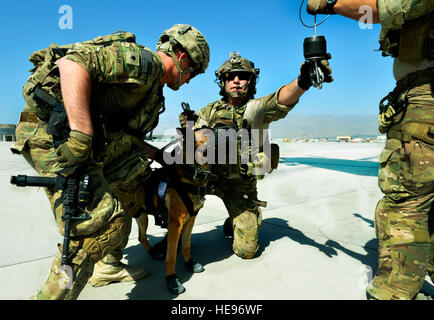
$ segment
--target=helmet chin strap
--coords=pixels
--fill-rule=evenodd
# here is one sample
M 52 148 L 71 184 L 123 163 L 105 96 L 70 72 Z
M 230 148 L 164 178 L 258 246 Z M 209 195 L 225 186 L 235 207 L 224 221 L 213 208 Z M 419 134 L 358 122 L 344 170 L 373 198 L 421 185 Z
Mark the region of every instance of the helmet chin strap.
M 179 73 L 179 77 L 177 83 L 175 84 L 168 84 L 168 87 L 175 91 L 179 89 L 181 86 L 182 77 L 186 74 L 190 72 L 193 72 L 195 68 L 192 66 L 191 66 L 185 70 L 182 70 L 177 57 L 172 50 L 169 53 L 172 58 L 177 69 Z

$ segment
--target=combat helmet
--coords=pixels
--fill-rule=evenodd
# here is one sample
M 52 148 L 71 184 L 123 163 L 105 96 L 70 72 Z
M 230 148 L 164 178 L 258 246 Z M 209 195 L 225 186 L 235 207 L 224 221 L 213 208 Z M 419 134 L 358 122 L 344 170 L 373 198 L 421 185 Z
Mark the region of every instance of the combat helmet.
M 231 72 L 246 72 L 250 73 L 250 77 L 248 81 L 247 90 L 240 94 L 244 95 L 248 95 L 249 98 L 252 98 L 256 92 L 256 85 L 258 77 L 260 72 L 259 68 L 255 68 L 254 63 L 240 56 L 239 53 L 234 51 L 230 54 L 230 58 L 222 64 L 220 68 L 215 72 L 216 78 L 215 82 L 219 85 L 220 89 L 220 94 L 225 98 L 227 94 L 225 91 L 225 82 Z
M 191 72 L 191 76 L 190 79 L 197 75 L 197 74 L 204 73 L 209 64 L 210 54 L 209 46 L 204 36 L 199 30 L 188 24 L 176 24 L 163 32 L 158 41 L 156 48 L 156 50 L 164 52 L 172 57 L 178 70 L 180 73 L 180 80 L 183 74 Z M 187 52 L 193 63 L 187 70 L 182 71 L 174 53 L 174 49 L 178 45 Z

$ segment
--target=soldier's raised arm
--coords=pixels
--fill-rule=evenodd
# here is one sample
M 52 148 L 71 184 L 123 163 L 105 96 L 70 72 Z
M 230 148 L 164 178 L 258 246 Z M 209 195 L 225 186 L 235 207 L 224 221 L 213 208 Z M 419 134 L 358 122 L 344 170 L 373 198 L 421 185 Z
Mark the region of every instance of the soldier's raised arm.
M 308 0 L 307 7 L 307 12 L 310 14 L 337 14 L 356 20 L 358 20 L 367 13 L 362 7 L 367 6 L 371 7 L 372 11 L 372 23 L 380 23 L 377 4 L 377 0 Z

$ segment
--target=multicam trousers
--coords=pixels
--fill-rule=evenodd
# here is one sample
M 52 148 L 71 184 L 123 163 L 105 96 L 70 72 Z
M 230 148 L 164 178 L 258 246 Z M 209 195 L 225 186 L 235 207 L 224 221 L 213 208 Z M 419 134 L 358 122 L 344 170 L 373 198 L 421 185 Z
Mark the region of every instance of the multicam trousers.
M 92 217 L 88 220 L 79 222 L 72 222 L 70 247 L 69 249 L 71 262 L 69 268 L 63 269 L 60 264 L 61 259 L 61 245 L 59 245 L 60 251 L 53 261 L 48 278 L 43 285 L 33 297 L 37 299 L 76 299 L 92 273 L 94 263 L 102 258 L 115 248 L 121 245 L 123 235 L 127 230 L 126 218 L 117 200 L 115 200 L 104 177 L 100 168 L 95 164 L 88 167 L 87 174 L 89 175 L 91 196 L 86 208 L 87 213 Z M 28 113 L 23 113 L 16 130 L 17 141 L 11 149 L 15 153 L 21 153 L 26 160 L 41 176 L 54 177 L 56 172 L 60 169 L 56 156 L 51 135 L 46 133 L 46 124 L 38 120 L 34 114 Z M 63 214 L 62 191 L 49 188 L 45 188 L 58 228 L 59 233 L 63 235 L 64 231 L 64 223 L 61 218 Z
M 262 219 L 262 213 L 257 203 L 257 195 L 256 180 L 254 179 L 220 179 L 214 183 L 214 194 L 222 199 L 228 212 L 229 216 L 232 220 L 233 229 L 234 233 L 233 238 L 233 252 L 242 258 L 249 259 L 254 257 L 259 248 L 258 238 L 258 234 Z
M 143 152 L 139 146 L 138 138 L 120 131 L 115 133 L 107 132 L 107 144 L 104 156 L 104 176 L 109 184 L 110 189 L 119 200 L 126 215 L 126 231 L 124 235 L 120 246 L 104 257 L 101 261 L 107 264 L 113 264 L 119 262 L 122 258 L 122 250 L 126 247 L 132 224 L 132 216 L 136 216 L 145 209 L 143 208 L 145 193 L 144 185 L 149 178 L 152 172 L 148 158 L 145 152 Z
M 379 261 L 378 270 L 374 278 L 367 288 L 367 292 L 376 299 L 412 299 L 418 293 L 421 288 L 427 273 L 434 282 L 434 224 L 434 146 L 413 137 L 404 141 L 388 137 L 385 147 L 380 156 L 379 187 L 385 195 L 377 204 L 375 215 L 376 234 L 379 241 Z M 429 83 L 414 88 L 408 91 L 407 95 L 409 102 L 404 121 L 424 121 L 432 124 L 432 128 L 434 133 L 434 97 Z

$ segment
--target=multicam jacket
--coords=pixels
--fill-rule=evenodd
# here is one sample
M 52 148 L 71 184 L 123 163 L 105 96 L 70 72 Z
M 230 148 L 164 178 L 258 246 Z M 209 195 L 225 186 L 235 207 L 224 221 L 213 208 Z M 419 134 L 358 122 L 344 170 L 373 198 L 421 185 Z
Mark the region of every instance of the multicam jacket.
M 288 106 L 279 104 L 277 98 L 281 88 L 275 92 L 262 98 L 252 99 L 241 105 L 235 106 L 229 106 L 225 98 L 211 103 L 198 111 L 198 119 L 195 124 L 195 128 L 199 128 L 205 126 L 211 128 L 223 126 L 233 126 L 235 121 L 237 127 L 240 129 L 244 127 L 243 120 L 246 120 L 250 129 L 259 129 L 258 143 L 258 147 L 261 148 L 268 142 L 268 129 L 271 122 L 284 118 L 290 110 L 292 110 L 296 103 Z M 235 165 L 226 164 L 228 165 L 218 165 L 219 172 L 227 178 L 241 178 L 239 168 L 239 164 Z
M 36 70 L 30 77 L 24 88 L 23 94 L 27 104 L 24 111 L 33 111 L 44 121 L 48 120 L 51 110 L 36 103 L 32 98 L 33 90 L 38 83 L 49 93 L 59 101 L 62 101 L 60 90 L 60 81 L 58 68 L 55 62 L 58 58 L 56 48 L 66 48 L 64 58 L 78 63 L 89 73 L 92 83 L 91 112 L 95 111 L 100 112 L 105 119 L 107 129 L 111 131 L 123 130 L 131 133 L 138 137 L 142 137 L 155 126 L 158 119 L 158 115 L 163 106 L 162 88 L 160 82 L 164 72 L 164 67 L 161 58 L 149 49 L 134 42 L 135 36 L 129 33 L 133 40 L 125 41 L 114 41 L 110 43 L 95 44 L 95 41 L 89 41 L 68 46 L 51 46 L 45 56 L 45 63 Z

